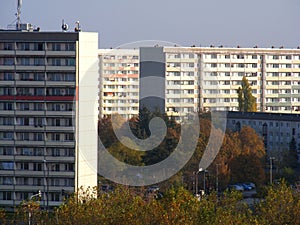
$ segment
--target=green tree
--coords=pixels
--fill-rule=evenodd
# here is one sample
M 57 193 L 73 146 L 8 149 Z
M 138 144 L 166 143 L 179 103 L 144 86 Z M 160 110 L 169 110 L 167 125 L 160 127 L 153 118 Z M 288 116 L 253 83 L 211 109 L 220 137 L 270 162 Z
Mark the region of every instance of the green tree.
M 300 219 L 299 215 L 300 209 L 300 199 L 292 190 L 286 183 L 282 182 L 278 185 L 275 185 L 268 188 L 266 198 L 262 201 L 256 206 L 257 218 L 260 224 L 265 225 L 270 224 L 274 225 L 291 224 L 300 224 Z
M 252 90 L 250 86 L 249 82 L 245 76 L 244 76 L 241 83 L 241 87 L 239 87 L 237 91 L 238 95 L 238 97 L 239 111 L 248 112 L 257 112 L 256 99 L 252 94 Z
M 296 141 L 294 137 L 293 136 L 289 144 L 289 147 L 288 160 L 290 164 L 290 167 L 295 168 L 297 168 L 298 164 L 298 155 Z

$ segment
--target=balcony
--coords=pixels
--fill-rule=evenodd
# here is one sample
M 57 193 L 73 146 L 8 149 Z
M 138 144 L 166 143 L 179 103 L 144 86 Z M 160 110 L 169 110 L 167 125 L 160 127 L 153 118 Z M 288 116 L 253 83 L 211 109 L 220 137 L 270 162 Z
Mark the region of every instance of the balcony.
M 72 148 L 75 147 L 75 141 L 63 142 L 65 141 L 54 141 L 48 140 L 47 142 L 46 140 L 46 145 L 50 147 L 51 146 L 67 147 L 68 147 Z
M 75 111 L 46 111 L 46 116 L 60 116 L 58 117 L 62 116 L 66 116 L 71 117 L 75 116 Z
M 16 140 L 15 143 L 16 145 L 31 146 L 44 146 L 44 141 L 40 141 L 26 140 Z
M 36 86 L 43 86 L 45 85 L 44 81 L 36 81 L 32 79 L 30 80 L 20 80 L 16 81 L 16 86 L 31 86 L 29 87 Z
M 10 80 L 0 80 L 0 86 L 14 86 L 14 81 Z
M 17 65 L 16 68 L 16 70 L 21 71 L 29 71 L 27 70 L 34 71 L 43 71 L 45 70 L 45 66 L 30 65 L 26 66 L 28 65 Z
M 15 52 L 14 50 L 0 50 L 0 55 L 3 56 L 14 56 Z
M 76 55 L 75 51 L 46 51 L 46 56 L 56 56 L 54 57 L 58 56 L 62 56 L 75 57 Z
M 17 56 L 43 56 L 45 55 L 45 51 L 35 51 L 31 50 L 31 51 L 26 50 L 28 51 L 17 50 L 16 53 Z
M 18 176 L 25 177 L 44 177 L 45 175 L 45 171 L 41 171 L 25 170 L 16 170 L 15 172 L 15 176 L 18 177 Z M 29 186 L 27 187 L 31 187 L 31 188 L 33 187 Z
M 46 156 L 46 158 L 45 158 L 47 162 L 55 162 L 60 163 L 64 162 L 69 163 L 73 163 L 75 161 L 75 157 L 73 156 Z
M 0 70 L 15 70 L 15 66 L 13 65 L 0 65 Z
M 0 125 L 0 130 L 7 131 L 13 131 L 14 130 L 14 126 L 12 125 Z
M 50 86 L 55 86 L 53 87 L 60 86 L 75 87 L 76 83 L 75 85 L 75 81 L 46 81 L 46 85 L 47 87 Z
M 47 66 L 46 69 L 46 71 L 66 71 L 71 72 L 72 70 L 72 72 L 76 71 L 76 67 L 74 66 Z
M 57 131 L 64 132 L 68 131 L 69 132 L 73 132 L 75 131 L 75 127 L 71 126 L 47 126 L 45 127 L 46 131 Z
M 15 161 L 21 160 L 20 161 L 36 162 L 43 162 L 44 158 L 43 156 L 26 155 L 25 155 L 16 155 L 15 157 Z

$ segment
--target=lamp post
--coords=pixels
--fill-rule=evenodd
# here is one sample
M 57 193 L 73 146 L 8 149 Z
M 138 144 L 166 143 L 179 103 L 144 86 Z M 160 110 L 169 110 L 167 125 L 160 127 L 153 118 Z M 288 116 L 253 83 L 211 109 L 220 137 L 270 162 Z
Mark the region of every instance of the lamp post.
M 199 170 L 195 172 L 195 196 L 199 195 L 198 194 L 198 175 L 200 171 L 200 168 Z
M 271 186 L 273 182 L 273 178 L 272 175 L 273 177 L 272 171 L 273 173 L 273 160 L 275 160 L 275 157 L 270 157 L 270 182 Z
M 222 165 L 220 164 L 216 164 L 216 192 L 218 196 L 219 183 L 218 178 L 218 166 Z
M 30 201 L 34 199 L 33 198 L 37 197 L 37 195 L 40 199 L 42 195 L 41 192 L 41 190 L 39 190 L 37 194 L 35 194 L 30 197 Z M 31 210 L 29 207 L 28 216 L 28 224 L 31 225 L 31 211 L 29 210 Z

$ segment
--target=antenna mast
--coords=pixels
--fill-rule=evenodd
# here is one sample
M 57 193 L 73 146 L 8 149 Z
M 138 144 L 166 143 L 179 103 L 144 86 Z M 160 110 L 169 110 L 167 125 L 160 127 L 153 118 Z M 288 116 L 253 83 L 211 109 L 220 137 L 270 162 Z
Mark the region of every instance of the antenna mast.
M 17 30 L 20 30 L 21 28 L 21 17 L 20 19 L 21 15 L 21 12 L 22 0 L 17 0 L 17 5 L 18 3 L 17 10 L 17 15 L 16 13 L 17 18 L 17 22 L 16 26 Z

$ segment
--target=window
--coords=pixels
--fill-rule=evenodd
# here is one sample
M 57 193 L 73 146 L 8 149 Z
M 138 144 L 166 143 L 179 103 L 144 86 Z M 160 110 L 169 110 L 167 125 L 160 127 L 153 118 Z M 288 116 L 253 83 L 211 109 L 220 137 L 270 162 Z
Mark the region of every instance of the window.
M 52 51 L 61 51 L 61 43 L 52 43 Z
M 2 192 L 0 192 L 0 199 L 3 200 L 12 200 L 12 192 L 4 191 Z
M 29 163 L 21 163 L 20 165 L 20 169 L 23 170 L 29 170 Z
M 10 81 L 14 79 L 14 77 L 13 73 L 4 73 L 3 76 L 4 74 L 3 79 L 4 80 L 10 80 Z
M 42 171 L 42 163 L 34 163 L 33 168 L 34 171 Z
M 50 197 L 51 201 L 60 201 L 59 193 L 50 193 L 50 194 L 51 199 Z
M 0 110 L 13 110 L 13 103 L 7 102 L 0 102 Z
M 0 162 L 0 170 L 13 170 L 14 168 L 14 162 Z
M 14 119 L 10 117 L 0 117 L 0 125 L 13 125 L 14 123 Z
M 44 46 L 43 43 L 34 43 L 34 50 L 37 51 L 43 51 L 44 50 Z
M 1 147 L 0 150 L 0 155 L 13 155 L 13 148 L 11 147 Z
M 75 66 L 75 59 L 71 58 L 69 58 L 65 60 L 65 65 L 68 66 Z
M 30 49 L 30 44 L 28 43 L 18 43 L 18 49 L 22 51 L 29 51 Z
M 291 60 L 292 58 L 292 56 L 291 55 L 287 55 L 286 58 L 287 60 Z
M 75 51 L 75 43 L 66 43 L 65 46 L 65 50 L 68 51 Z
M 20 62 L 20 65 L 29 66 L 30 64 L 30 59 L 28 58 L 21 58 L 19 62 Z
M 61 59 L 57 58 L 53 58 L 55 59 L 52 59 L 52 66 L 61 66 Z
M 5 185 L 12 185 L 13 183 L 13 178 L 11 177 L 3 177 L 2 184 Z
M 42 58 L 34 58 L 34 65 L 37 66 L 43 66 L 44 64 L 44 59 Z
M 1 132 L 0 135 L 0 140 L 13 140 L 14 134 L 13 132 Z
M 8 65 L 9 66 L 14 65 L 14 58 L 4 58 L 4 65 Z
M 13 43 L 4 43 L 3 48 L 3 50 L 13 50 Z
M 211 59 L 217 59 L 217 54 L 211 54 Z

